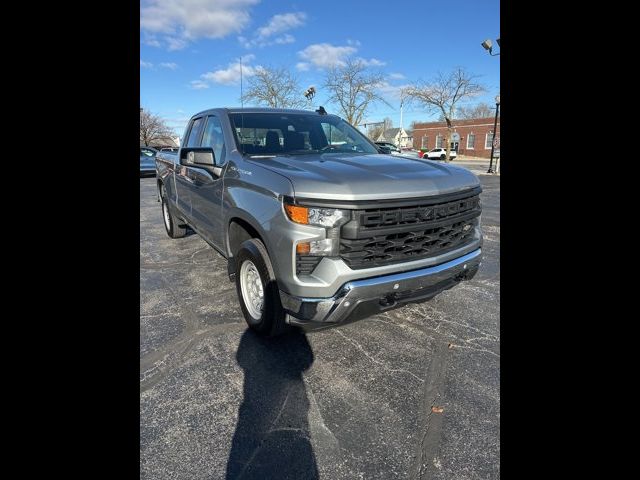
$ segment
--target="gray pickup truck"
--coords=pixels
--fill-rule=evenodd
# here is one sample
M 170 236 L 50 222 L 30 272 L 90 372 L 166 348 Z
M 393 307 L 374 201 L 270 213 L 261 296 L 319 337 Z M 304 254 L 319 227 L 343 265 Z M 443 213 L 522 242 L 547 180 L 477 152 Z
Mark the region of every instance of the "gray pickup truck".
M 477 177 L 462 167 L 384 153 L 355 128 L 338 116 L 327 114 L 321 107 L 317 112 L 279 109 L 219 109 L 206 110 L 191 117 L 178 153 L 160 152 L 156 158 L 157 185 L 166 231 L 171 238 L 183 237 L 189 226 L 227 260 L 229 279 L 235 282 L 241 308 L 249 327 L 266 336 L 275 336 L 296 325 L 308 331 L 332 327 L 358 320 L 408 303 L 424 301 L 476 274 L 482 258 L 480 186 Z

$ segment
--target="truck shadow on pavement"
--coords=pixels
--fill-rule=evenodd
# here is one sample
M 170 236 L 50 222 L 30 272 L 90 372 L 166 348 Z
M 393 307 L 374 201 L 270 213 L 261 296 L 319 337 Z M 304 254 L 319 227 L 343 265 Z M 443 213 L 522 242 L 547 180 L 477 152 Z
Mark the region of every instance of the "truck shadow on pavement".
M 248 329 L 242 336 L 236 356 L 238 363 L 244 371 L 244 398 L 239 410 L 239 416 L 228 461 L 226 475 L 226 480 L 275 478 L 282 479 L 318 479 L 318 473 L 315 456 L 311 445 L 308 421 L 309 404 L 302 375 L 313 363 L 314 356 L 305 334 L 295 331 L 277 338 L 265 339 Z

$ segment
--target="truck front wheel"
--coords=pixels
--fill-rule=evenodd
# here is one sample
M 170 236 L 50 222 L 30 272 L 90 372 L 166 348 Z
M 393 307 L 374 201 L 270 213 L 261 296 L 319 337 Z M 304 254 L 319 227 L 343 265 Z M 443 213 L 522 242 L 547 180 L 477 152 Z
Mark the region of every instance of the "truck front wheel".
M 269 256 L 263 243 L 259 240 L 254 238 L 242 243 L 236 255 L 236 285 L 237 293 L 243 314 L 247 323 L 251 329 L 263 336 L 274 337 L 286 332 L 290 327 L 285 322 L 285 313 L 281 305 L 278 286 Z

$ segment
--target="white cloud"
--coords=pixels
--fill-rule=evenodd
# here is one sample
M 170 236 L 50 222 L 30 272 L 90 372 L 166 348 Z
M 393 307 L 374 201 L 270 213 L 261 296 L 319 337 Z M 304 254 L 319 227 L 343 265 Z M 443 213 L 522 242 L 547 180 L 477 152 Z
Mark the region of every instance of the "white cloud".
M 266 25 L 258 29 L 251 39 L 244 36 L 239 36 L 238 41 L 243 47 L 249 49 L 253 47 L 263 47 L 276 44 L 287 44 L 292 43 L 296 40 L 292 35 L 288 34 L 281 35 L 272 40 L 275 35 L 283 33 L 288 30 L 304 25 L 307 15 L 303 12 L 294 12 L 296 13 L 277 14 L 272 17 Z
M 349 56 L 357 51 L 357 48 L 350 46 L 336 46 L 326 43 L 319 44 L 314 44 L 310 45 L 303 50 L 298 52 L 298 55 L 304 60 L 311 63 L 320 68 L 330 68 L 336 66 L 341 66 L 345 65 L 345 59 Z
M 401 91 L 403 88 L 407 88 L 410 84 L 396 85 L 392 85 L 386 81 L 382 81 L 377 87 L 382 96 L 386 98 L 392 98 L 399 101 L 400 99 Z
M 237 38 L 242 47 L 249 49 L 253 46 L 253 42 L 247 39 L 246 37 L 242 36 L 238 36 Z
M 278 37 L 274 40 L 274 43 L 279 44 L 287 44 L 295 42 L 295 37 L 289 34 L 285 34 L 284 36 Z
M 141 60 L 140 61 L 140 67 L 143 68 L 152 68 L 153 66 L 153 64 L 152 63 Z
M 366 66 L 382 66 L 386 65 L 386 62 L 381 61 L 375 58 L 372 58 L 368 60 L 364 58 L 358 58 L 357 60 L 361 62 Z
M 173 51 L 180 50 L 186 47 L 188 43 L 188 41 L 182 38 L 174 37 L 165 37 L 166 43 L 167 43 L 167 47 L 169 51 Z
M 300 71 L 308 71 L 310 68 L 310 64 L 306 62 L 300 62 L 296 64 L 296 68 Z
M 174 70 L 179 66 L 175 63 L 171 62 L 163 62 L 158 65 L 161 67 L 173 70 Z
M 206 82 L 199 80 L 194 80 L 190 82 L 190 88 L 197 90 L 210 88 L 209 87 L 209 86 Z
M 407 78 L 404 75 L 400 73 L 390 73 L 389 76 L 390 79 L 394 79 L 398 80 Z
M 240 61 L 229 63 L 226 69 L 220 69 L 210 72 L 201 75 L 201 78 L 208 82 L 226 85 L 235 85 L 240 83 Z M 242 73 L 243 77 L 249 77 L 253 75 L 263 67 L 259 66 L 252 66 L 247 63 L 255 59 L 253 54 L 242 57 Z
M 277 14 L 272 17 L 266 26 L 259 28 L 258 31 L 259 38 L 263 39 L 282 32 L 304 25 L 306 18 L 306 14 L 302 12 L 297 12 L 295 13 Z
M 185 47 L 189 42 L 202 38 L 222 38 L 230 34 L 240 32 L 250 21 L 249 11 L 251 6 L 257 4 L 261 0 L 142 0 L 140 12 L 140 27 L 143 32 L 151 35 L 158 34 L 163 36 L 169 50 L 178 50 Z
M 146 45 L 154 47 L 161 47 L 161 43 L 153 36 L 144 38 L 143 43 Z

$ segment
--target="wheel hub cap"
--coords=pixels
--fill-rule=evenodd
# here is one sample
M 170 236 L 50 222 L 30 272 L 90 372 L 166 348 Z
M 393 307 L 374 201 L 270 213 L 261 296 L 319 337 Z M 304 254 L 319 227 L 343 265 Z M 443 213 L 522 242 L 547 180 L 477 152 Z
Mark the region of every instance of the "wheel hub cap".
M 258 271 L 255 265 L 251 261 L 247 260 L 241 265 L 240 276 L 240 283 L 243 300 L 247 309 L 252 317 L 257 320 L 261 319 L 264 302 L 264 292 L 262 282 Z

